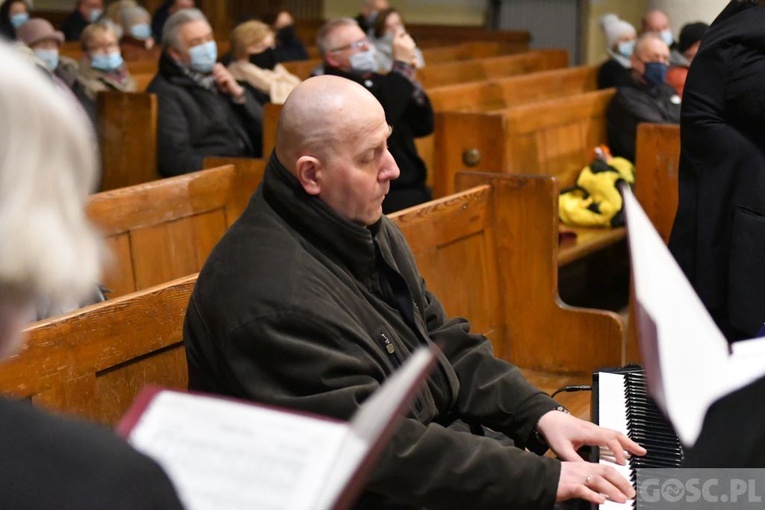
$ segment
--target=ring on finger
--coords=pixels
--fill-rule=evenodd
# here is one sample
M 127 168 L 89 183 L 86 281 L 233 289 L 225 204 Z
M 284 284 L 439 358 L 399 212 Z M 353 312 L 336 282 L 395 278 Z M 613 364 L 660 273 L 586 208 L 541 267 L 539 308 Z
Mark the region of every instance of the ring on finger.
M 592 474 L 588 474 L 585 479 L 584 484 L 585 486 L 589 486 L 590 483 L 593 477 L 593 475 Z

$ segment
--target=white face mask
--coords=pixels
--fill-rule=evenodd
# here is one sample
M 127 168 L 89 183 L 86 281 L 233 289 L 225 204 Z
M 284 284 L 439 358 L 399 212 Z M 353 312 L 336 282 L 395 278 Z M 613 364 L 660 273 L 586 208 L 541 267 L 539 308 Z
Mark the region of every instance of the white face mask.
M 350 56 L 349 60 L 351 68 L 354 72 L 361 73 L 365 73 L 376 72 L 378 69 L 377 61 L 372 50 L 366 50 L 354 54 Z
M 622 56 L 628 58 L 632 56 L 634 50 L 635 44 L 635 39 L 630 41 L 622 41 L 617 44 L 617 53 Z
M 662 30 L 659 34 L 660 38 L 668 45 L 666 46 L 671 46 L 674 41 L 673 35 L 670 29 L 664 29 L 666 30 Z

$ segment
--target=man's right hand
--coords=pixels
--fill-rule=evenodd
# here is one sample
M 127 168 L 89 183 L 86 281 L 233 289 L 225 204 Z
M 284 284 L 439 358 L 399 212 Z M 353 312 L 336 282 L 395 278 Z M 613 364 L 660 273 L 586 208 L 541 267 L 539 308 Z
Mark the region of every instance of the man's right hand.
M 392 44 L 392 53 L 394 61 L 400 61 L 410 65 L 416 60 L 416 56 L 415 52 L 416 46 L 415 42 L 409 34 L 402 30 L 396 33 L 394 36 Z
M 606 497 L 612 501 L 619 503 L 623 503 L 635 497 L 635 491 L 628 480 L 610 466 L 582 461 L 562 461 L 561 466 L 561 472 L 557 492 L 556 502 L 561 502 L 576 498 L 582 499 L 597 504 L 602 504 L 606 502 Z

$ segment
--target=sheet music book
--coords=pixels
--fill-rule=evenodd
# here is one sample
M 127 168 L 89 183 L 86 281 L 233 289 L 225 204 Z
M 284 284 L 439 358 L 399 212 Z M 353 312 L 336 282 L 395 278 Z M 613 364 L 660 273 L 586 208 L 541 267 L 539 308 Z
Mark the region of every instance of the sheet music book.
M 350 507 L 363 488 L 367 475 L 409 404 L 434 365 L 436 358 L 433 347 L 420 349 L 369 398 L 348 422 L 240 401 L 158 388 L 147 388 L 139 396 L 118 426 L 117 431 L 137 449 L 156 460 L 165 470 L 172 481 L 185 507 L 190 510 L 252 509 L 285 510 L 336 510 Z
M 736 343 L 731 353 L 727 340 L 719 330 L 698 296 L 630 190 L 625 187 L 623 191 L 627 230 L 636 300 L 636 321 L 641 352 L 651 394 L 673 425 L 681 441 L 687 446 L 693 446 L 700 434 L 707 410 L 717 400 L 765 376 L 765 339 L 759 338 Z

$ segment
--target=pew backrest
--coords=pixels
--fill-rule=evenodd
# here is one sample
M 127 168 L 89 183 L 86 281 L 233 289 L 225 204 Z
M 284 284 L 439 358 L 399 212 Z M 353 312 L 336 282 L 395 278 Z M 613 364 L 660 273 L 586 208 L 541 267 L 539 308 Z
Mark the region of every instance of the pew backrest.
M 143 289 L 200 271 L 209 253 L 226 230 L 238 216 L 242 209 L 235 168 L 230 166 L 196 172 L 180 176 L 92 195 L 87 202 L 87 214 L 105 236 L 112 255 L 112 263 L 107 266 L 103 284 L 110 291 L 106 296 L 111 298 Z
M 108 425 L 114 425 L 126 411 L 140 390 L 148 383 L 181 389 L 187 388 L 188 382 L 185 354 L 182 342 L 182 325 L 188 301 L 197 277 L 194 275 L 78 310 L 72 313 L 39 323 L 27 329 L 27 343 L 20 353 L 0 363 L 0 394 L 30 399 L 33 403 L 52 410 L 68 413 Z
M 567 67 L 569 60 L 568 51 L 561 49 L 550 49 L 548 50 L 536 50 L 510 55 L 470 58 L 472 59 L 440 63 L 426 61 L 426 66 L 417 71 L 417 77 L 424 87 L 428 88 L 515 75 Z

